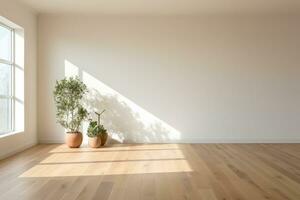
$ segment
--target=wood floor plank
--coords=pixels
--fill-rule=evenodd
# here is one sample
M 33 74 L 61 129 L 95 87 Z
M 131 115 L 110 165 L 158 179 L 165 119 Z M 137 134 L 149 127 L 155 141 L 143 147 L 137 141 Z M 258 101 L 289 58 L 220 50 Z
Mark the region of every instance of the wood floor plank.
M 121 200 L 125 199 L 138 200 L 181 200 L 185 199 L 196 200 L 265 200 L 269 199 L 276 200 L 300 200 L 300 144 L 121 144 L 109 146 L 105 148 L 95 149 L 86 148 L 70 149 L 60 144 L 38 145 L 8 158 L 0 161 L 0 199 L 7 200 L 19 199 L 26 200 L 44 199 L 49 200 L 95 200 L 99 199 L 112 200 Z

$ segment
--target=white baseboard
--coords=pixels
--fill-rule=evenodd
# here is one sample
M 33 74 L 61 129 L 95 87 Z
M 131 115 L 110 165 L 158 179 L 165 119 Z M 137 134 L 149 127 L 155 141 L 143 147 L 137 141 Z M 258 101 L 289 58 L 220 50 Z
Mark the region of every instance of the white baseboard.
M 36 142 L 32 142 L 17 148 L 6 154 L 0 156 L 0 160 L 7 158 L 13 155 L 23 151 L 31 147 L 36 145 L 38 143 Z

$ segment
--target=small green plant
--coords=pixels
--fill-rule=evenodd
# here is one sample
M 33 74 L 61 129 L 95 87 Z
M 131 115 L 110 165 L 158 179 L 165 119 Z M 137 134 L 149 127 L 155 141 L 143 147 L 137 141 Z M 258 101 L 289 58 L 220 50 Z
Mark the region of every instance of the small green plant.
M 68 132 L 72 132 L 74 133 L 79 132 L 80 127 L 83 120 L 87 118 L 88 114 L 87 110 L 83 107 L 82 102 L 83 96 L 87 93 L 87 88 L 85 84 L 78 79 L 78 77 L 74 78 L 70 77 L 71 78 L 65 78 L 59 81 L 56 81 L 55 89 L 53 93 L 54 95 L 54 99 L 56 106 L 57 110 L 56 115 L 58 124 L 59 123 L 65 128 L 66 128 Z
M 105 110 L 104 110 L 100 113 L 95 112 L 95 113 L 97 116 L 98 117 L 98 121 L 90 121 L 89 126 L 87 131 L 87 135 L 90 137 L 95 137 L 103 135 L 101 134 L 106 134 L 107 132 L 107 130 L 103 127 L 105 126 L 101 125 L 100 120 L 101 115 L 103 114 Z

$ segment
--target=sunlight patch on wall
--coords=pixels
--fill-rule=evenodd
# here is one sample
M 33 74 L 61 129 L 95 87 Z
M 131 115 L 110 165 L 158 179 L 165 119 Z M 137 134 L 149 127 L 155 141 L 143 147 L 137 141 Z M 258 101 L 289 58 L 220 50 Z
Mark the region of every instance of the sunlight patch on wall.
M 133 138 L 129 142 L 166 142 L 179 140 L 181 133 L 177 130 L 168 124 L 142 108 L 132 101 L 119 93 L 96 78 L 83 70 L 82 75 L 82 79 L 91 91 L 87 97 L 87 101 L 90 106 L 90 111 L 100 111 L 105 108 L 107 111 L 103 116 L 104 122 L 109 131 L 115 133 L 113 137 L 120 142 L 124 142 L 128 138 Z
M 75 65 L 67 60 L 65 60 L 65 77 L 74 77 L 79 76 L 79 68 Z
M 181 134 L 180 132 L 165 122 L 139 106 L 135 103 L 99 80 L 87 72 L 82 70 L 78 66 L 67 60 L 65 60 L 65 77 L 72 77 L 79 76 L 89 89 L 89 93 L 85 97 L 85 105 L 88 109 L 89 113 L 92 113 L 91 117 L 95 120 L 96 115 L 93 115 L 94 111 L 99 112 L 106 108 L 106 111 L 103 115 L 101 121 L 107 129 L 112 139 L 121 143 L 127 142 L 136 142 L 140 143 L 151 142 L 175 142 L 180 140 Z M 86 132 L 88 125 L 88 121 L 83 124 L 83 132 Z M 84 143 L 87 144 L 87 137 L 84 137 Z

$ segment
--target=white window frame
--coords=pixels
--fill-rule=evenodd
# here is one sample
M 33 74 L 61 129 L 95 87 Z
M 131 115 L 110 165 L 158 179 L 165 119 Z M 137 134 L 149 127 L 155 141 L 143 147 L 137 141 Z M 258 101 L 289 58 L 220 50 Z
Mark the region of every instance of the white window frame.
M 10 111 L 11 109 L 10 118 L 11 116 L 10 123 L 10 130 L 5 132 L 1 132 L 0 130 L 0 136 L 12 133 L 16 131 L 15 126 L 15 103 L 16 99 L 15 94 L 15 68 L 18 67 L 15 62 L 15 29 L 6 25 L 1 22 L 0 21 L 0 26 L 1 26 L 11 31 L 11 61 L 0 59 L 0 63 L 9 65 L 11 68 L 11 82 L 10 86 L 11 94 L 9 95 L 0 95 L 0 99 L 6 99 L 10 100 Z

